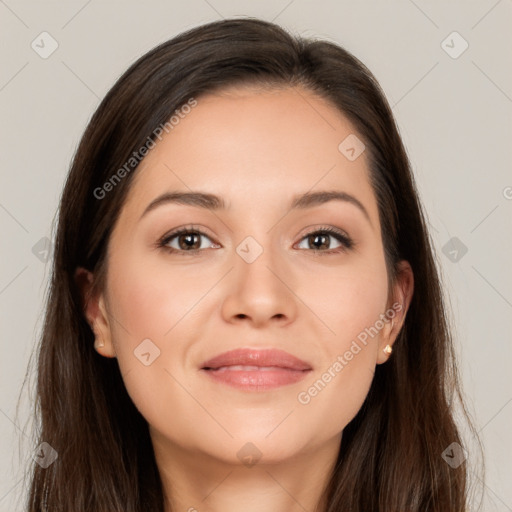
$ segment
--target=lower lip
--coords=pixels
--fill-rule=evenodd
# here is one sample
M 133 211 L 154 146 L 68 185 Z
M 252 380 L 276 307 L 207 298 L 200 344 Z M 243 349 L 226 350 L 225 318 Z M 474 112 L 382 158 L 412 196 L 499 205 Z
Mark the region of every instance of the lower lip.
M 218 382 L 246 391 L 264 391 L 295 383 L 303 379 L 309 374 L 311 370 L 305 370 L 305 371 L 274 367 L 257 370 L 249 370 L 231 369 L 228 367 L 215 370 L 201 370 Z

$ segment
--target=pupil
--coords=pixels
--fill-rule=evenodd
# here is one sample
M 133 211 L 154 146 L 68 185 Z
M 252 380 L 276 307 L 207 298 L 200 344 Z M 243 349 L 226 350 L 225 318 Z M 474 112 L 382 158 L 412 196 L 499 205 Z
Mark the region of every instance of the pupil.
M 194 243 L 194 237 L 198 237 L 197 236 L 196 234 L 185 234 L 180 237 L 181 241 L 185 240 L 184 244 L 180 244 L 181 248 L 197 248 L 192 246 L 194 246 L 198 244 L 196 243 L 198 242 Z
M 319 240 L 323 239 L 324 241 L 324 243 L 320 242 L 320 246 L 324 245 L 328 246 L 330 244 L 326 243 L 325 244 L 325 239 L 328 238 L 324 235 L 313 235 L 310 240 L 312 240 L 313 245 L 317 245 L 318 240 Z M 317 247 L 318 249 L 318 246 Z

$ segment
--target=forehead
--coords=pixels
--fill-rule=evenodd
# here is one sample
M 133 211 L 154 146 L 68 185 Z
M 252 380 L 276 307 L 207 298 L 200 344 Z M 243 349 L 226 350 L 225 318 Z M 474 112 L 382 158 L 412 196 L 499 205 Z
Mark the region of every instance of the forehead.
M 377 216 L 376 204 L 369 180 L 366 152 L 351 162 L 338 148 L 347 137 L 357 135 L 353 126 L 331 103 L 302 88 L 263 89 L 253 86 L 231 88 L 196 98 L 197 104 L 180 117 L 178 122 L 149 152 L 137 170 L 125 204 L 127 208 L 141 212 L 157 195 L 169 190 L 199 190 L 223 196 L 228 207 L 261 207 L 288 202 L 292 196 L 316 189 L 337 189 L 356 196 L 366 207 L 371 217 Z

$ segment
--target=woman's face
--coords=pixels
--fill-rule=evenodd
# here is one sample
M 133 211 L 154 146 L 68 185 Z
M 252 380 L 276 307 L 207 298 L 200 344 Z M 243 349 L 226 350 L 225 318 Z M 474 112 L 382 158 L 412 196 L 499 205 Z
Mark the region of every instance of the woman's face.
M 269 91 L 245 87 L 197 98 L 197 104 L 156 144 L 140 165 L 109 242 L 107 286 L 88 316 L 105 345 L 97 350 L 104 356 L 117 358 L 129 396 L 148 422 L 153 440 L 169 450 L 193 452 L 230 462 L 272 462 L 338 445 L 342 430 L 358 412 L 368 392 L 376 366 L 389 358 L 382 349 L 394 339 L 404 315 L 403 300 L 398 284 L 392 301 L 388 301 L 387 277 L 376 198 L 370 186 L 367 155 L 351 124 L 332 106 L 304 89 L 291 88 Z M 208 195 L 173 200 L 157 199 L 175 193 Z M 213 358 L 237 349 L 249 349 L 209 362 Z M 178 229 L 187 229 L 188 233 L 170 237 Z M 334 192 L 340 198 L 327 200 Z

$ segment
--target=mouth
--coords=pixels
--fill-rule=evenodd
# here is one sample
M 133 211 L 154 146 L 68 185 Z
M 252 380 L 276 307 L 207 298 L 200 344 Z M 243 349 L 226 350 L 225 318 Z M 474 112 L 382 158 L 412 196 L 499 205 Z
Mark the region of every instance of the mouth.
M 295 383 L 303 379 L 312 371 L 312 367 L 304 361 L 284 351 L 275 349 L 258 350 L 254 349 L 236 349 L 219 355 L 203 363 L 200 370 L 216 382 L 247 391 L 263 391 Z

